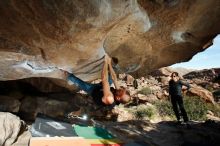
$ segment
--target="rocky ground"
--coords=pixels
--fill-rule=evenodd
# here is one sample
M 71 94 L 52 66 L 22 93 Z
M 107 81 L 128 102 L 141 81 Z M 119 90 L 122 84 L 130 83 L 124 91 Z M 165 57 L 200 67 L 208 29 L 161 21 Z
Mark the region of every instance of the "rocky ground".
M 168 82 L 170 73 L 175 69 L 167 68 L 162 68 L 146 76 L 136 80 L 130 75 L 120 74 L 120 85 L 126 87 L 130 92 L 132 96 L 132 100 L 129 104 L 116 106 L 110 113 L 108 109 L 106 109 L 95 106 L 91 98 L 82 91 L 79 90 L 76 94 L 76 89 L 72 90 L 57 86 L 54 82 L 48 79 L 37 79 L 40 82 L 45 84 L 36 84 L 36 79 L 35 79 L 6 82 L 0 82 L 1 91 L 0 100 L 1 100 L 0 109 L 5 112 L 10 112 L 16 115 L 7 114 L 2 112 L 1 114 L 1 123 L 4 123 L 4 119 L 11 117 L 18 123 L 10 125 L 1 124 L 2 128 L 1 129 L 9 129 L 0 133 L 6 133 L 5 137 L 1 137 L 1 142 L 4 142 L 3 138 L 7 140 L 7 133 L 14 132 L 14 140 L 8 141 L 8 143 L 14 143 L 15 146 L 20 144 L 28 143 L 28 139 L 31 137 L 28 128 L 17 116 L 24 120 L 30 125 L 36 117 L 37 113 L 42 113 L 54 117 L 59 118 L 75 116 L 79 116 L 86 114 L 100 125 L 105 127 L 120 139 L 123 141 L 136 141 L 143 142 L 149 145 L 156 146 L 197 146 L 195 145 L 204 146 L 220 145 L 220 134 L 219 136 L 220 128 L 220 114 L 218 114 L 219 100 L 219 95 L 217 94 L 220 88 L 216 75 L 220 69 L 198 71 L 188 72 L 183 70 L 181 76 L 192 85 L 192 89 L 186 92 L 184 90 L 184 95 L 190 98 L 198 97 L 206 104 L 215 107 L 205 111 L 205 118 L 201 120 L 192 119 L 198 117 L 191 117 L 190 126 L 184 125 L 177 125 L 175 122 L 175 118 L 171 115 L 161 114 L 161 108 L 158 108 L 156 102 L 168 103 Z M 5 128 L 8 127 L 13 127 L 13 126 L 18 128 L 13 129 Z M 93 82 L 99 82 L 98 80 Z
M 219 123 L 211 122 L 212 123 L 207 122 L 203 123 L 204 122 L 191 122 L 190 127 L 188 127 L 185 125 L 178 125 L 172 121 L 162 121 L 157 123 L 153 123 L 149 121 L 143 120 L 130 120 L 132 121 L 118 122 L 120 123 L 110 122 L 105 123 L 106 126 L 109 130 L 118 135 L 118 137 L 124 141 L 128 141 L 128 139 L 131 141 L 143 141 L 151 146 L 216 146 L 220 144 L 219 137 L 220 137 L 219 132 L 220 130 Z

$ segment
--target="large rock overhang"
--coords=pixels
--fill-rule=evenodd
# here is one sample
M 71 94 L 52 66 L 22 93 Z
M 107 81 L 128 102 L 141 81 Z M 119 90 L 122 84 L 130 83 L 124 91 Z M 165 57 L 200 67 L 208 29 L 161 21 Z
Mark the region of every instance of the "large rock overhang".
M 92 80 L 100 77 L 103 61 L 103 56 L 107 53 L 112 57 L 118 58 L 119 62 L 118 66 L 121 71 L 135 74 L 141 76 L 154 69 L 191 59 L 193 55 L 204 50 L 212 44 L 212 40 L 220 31 L 220 0 L 194 0 L 190 1 L 186 0 L 88 0 L 67 0 L 63 1 L 57 0 L 0 0 L 0 7 L 0 80 L 11 80 L 32 77 L 41 77 L 62 78 L 59 68 L 73 73 L 84 80 Z

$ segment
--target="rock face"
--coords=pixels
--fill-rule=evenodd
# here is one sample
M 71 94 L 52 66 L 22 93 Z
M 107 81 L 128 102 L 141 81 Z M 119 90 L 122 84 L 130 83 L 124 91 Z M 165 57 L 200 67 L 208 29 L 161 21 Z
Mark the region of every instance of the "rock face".
M 15 146 L 28 145 L 29 141 L 31 137 L 31 133 L 26 130 L 26 126 L 23 121 L 20 120 L 20 118 L 10 113 L 8 113 L 0 112 L 0 145 L 3 146 Z
M 6 96 L 1 96 L 0 94 L 0 102 L 1 100 L 0 105 L 0 111 L 15 112 L 15 113 L 19 111 L 20 105 L 21 104 L 20 101 L 14 98 Z
M 206 101 L 207 102 L 215 104 L 214 98 L 212 93 L 209 91 L 203 88 L 202 87 L 195 84 L 191 84 L 191 87 L 189 91 L 188 91 L 190 95 L 192 95 L 200 97 Z
M 61 1 L 39 0 L 20 1 L 12 0 L 2 0 L 0 3 L 0 66 L 0 80 L 10 80 L 31 77 L 43 77 L 62 78 L 58 69 L 63 69 L 72 72 L 84 80 L 91 80 L 100 76 L 100 71 L 102 66 L 104 53 L 108 53 L 112 57 L 119 59 L 119 66 L 122 71 L 128 72 L 132 72 L 138 76 L 145 74 L 153 69 L 179 62 L 188 60 L 196 53 L 202 51 L 212 44 L 212 40 L 220 31 L 220 0 L 201 1 L 173 0 L 123 0 L 119 1 L 115 0 L 71 0 Z
M 82 106 L 78 103 L 81 101 L 76 102 L 72 100 L 75 98 L 78 98 L 73 95 L 63 94 L 60 95 L 58 94 L 54 96 L 56 97 L 49 97 L 51 98 L 45 97 L 30 97 L 28 96 L 23 99 L 20 107 L 19 113 L 22 118 L 26 120 L 34 120 L 36 117 L 38 113 L 43 113 L 41 114 L 49 115 L 52 117 L 62 117 L 66 116 L 66 114 L 72 111 L 78 110 L 79 106 Z
M 215 68 L 211 69 L 206 69 L 198 71 L 194 71 L 189 73 L 185 75 L 184 74 L 184 78 L 188 79 L 192 79 L 196 78 L 204 82 L 206 81 L 207 82 L 213 82 L 216 77 L 220 74 L 220 68 Z

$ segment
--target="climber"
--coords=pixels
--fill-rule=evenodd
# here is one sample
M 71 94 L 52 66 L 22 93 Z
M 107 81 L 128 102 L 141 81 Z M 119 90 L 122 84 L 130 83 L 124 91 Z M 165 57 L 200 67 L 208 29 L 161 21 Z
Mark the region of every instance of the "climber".
M 169 93 L 171 98 L 171 102 L 172 104 L 173 110 L 177 119 L 178 123 L 181 123 L 180 118 L 179 110 L 178 109 L 178 105 L 182 116 L 185 123 L 188 123 L 189 120 L 186 112 L 184 108 L 183 101 L 182 91 L 182 87 L 183 85 L 187 87 L 187 90 L 189 90 L 190 86 L 188 83 L 184 83 L 182 80 L 181 81 L 177 72 L 173 72 L 171 75 L 171 80 L 169 82 Z
M 116 104 L 129 102 L 131 98 L 129 92 L 125 89 L 119 86 L 117 82 L 117 77 L 112 67 L 112 59 L 107 55 L 105 55 L 105 58 L 101 76 L 102 82 L 101 82 L 97 84 L 93 84 L 85 82 L 78 78 L 74 75 L 65 71 L 63 71 L 65 75 L 66 78 L 72 82 L 81 89 L 88 93 L 93 98 L 94 102 L 98 105 L 109 105 L 113 106 Z M 112 79 L 115 87 L 116 88 L 110 88 L 110 84 L 112 83 Z M 110 72 L 110 76 L 112 77 L 109 77 L 109 72 Z

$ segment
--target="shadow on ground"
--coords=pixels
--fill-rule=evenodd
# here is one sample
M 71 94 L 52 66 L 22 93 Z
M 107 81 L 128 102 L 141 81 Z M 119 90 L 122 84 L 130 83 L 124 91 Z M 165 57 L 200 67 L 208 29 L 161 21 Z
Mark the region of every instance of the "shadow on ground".
M 219 146 L 220 144 L 220 123 L 214 122 L 215 121 L 197 122 L 192 122 L 191 121 L 190 126 L 183 125 L 179 125 L 172 121 L 164 121 L 157 123 L 150 123 L 149 121 L 133 120 L 132 121 L 118 122 L 104 122 L 104 124 L 112 133 L 116 134 L 118 138 L 125 142 L 130 142 L 134 141 L 145 142 L 146 144 L 145 146 L 149 145 L 150 146 Z

